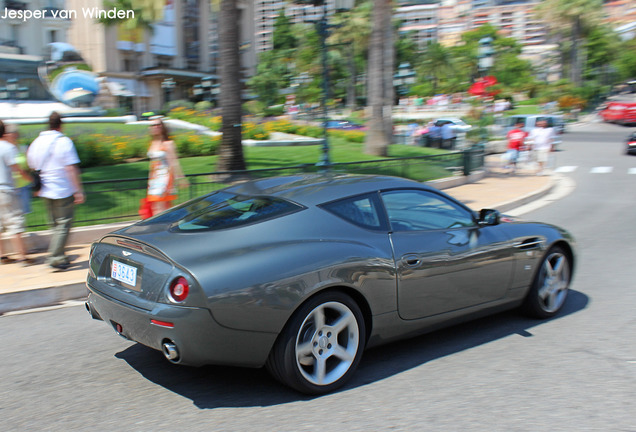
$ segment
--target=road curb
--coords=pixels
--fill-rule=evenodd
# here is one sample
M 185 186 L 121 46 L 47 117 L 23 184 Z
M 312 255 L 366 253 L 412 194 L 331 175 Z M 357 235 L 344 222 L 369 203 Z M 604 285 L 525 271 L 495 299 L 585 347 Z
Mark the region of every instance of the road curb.
M 550 181 L 547 185 L 540 189 L 509 201 L 499 203 L 493 206 L 493 208 L 498 209 L 501 213 L 505 213 L 539 199 L 547 195 L 552 191 L 556 184 L 557 180 L 554 176 L 550 176 Z
M 81 282 L 52 287 L 0 294 L 0 315 L 14 311 L 44 307 L 56 305 L 69 300 L 74 300 L 86 298 L 88 293 L 85 283 Z

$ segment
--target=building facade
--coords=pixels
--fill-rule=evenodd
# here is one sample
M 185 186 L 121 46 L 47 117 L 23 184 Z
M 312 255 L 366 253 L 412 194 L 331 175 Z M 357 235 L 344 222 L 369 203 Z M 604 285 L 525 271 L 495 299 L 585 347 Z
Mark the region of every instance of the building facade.
M 64 0 L 0 0 L 0 88 L 7 89 L 15 81 L 20 89 L 29 89 L 20 93 L 20 98 L 40 100 L 49 100 L 53 97 L 41 84 L 37 72 L 38 65 L 42 62 L 46 45 L 53 42 L 67 42 L 67 33 L 72 24 L 71 20 L 62 12 L 67 10 Z M 2 91 L 1 95 L 14 99 L 18 97 L 18 93 Z M 40 15 L 29 14 L 34 11 L 40 11 Z

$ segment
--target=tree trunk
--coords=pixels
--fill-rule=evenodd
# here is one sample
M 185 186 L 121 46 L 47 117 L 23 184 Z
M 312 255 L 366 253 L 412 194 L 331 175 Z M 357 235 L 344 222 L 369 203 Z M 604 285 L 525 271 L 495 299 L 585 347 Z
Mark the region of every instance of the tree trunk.
M 246 166 L 244 159 L 242 144 L 242 126 L 241 71 L 239 45 L 240 33 L 239 19 L 240 15 L 236 0 L 221 0 L 219 22 L 220 70 L 221 87 L 220 100 L 222 119 L 222 126 L 221 131 L 223 135 L 217 163 L 217 170 L 222 171 L 245 170 Z
M 580 48 L 579 48 L 581 33 L 582 35 L 582 27 L 581 20 L 579 17 L 575 17 L 573 24 L 572 36 L 571 67 L 571 79 L 572 83 L 576 86 L 581 86 L 582 80 L 581 81 L 582 71 L 582 64 L 581 59 L 579 54 Z
M 383 61 L 384 99 L 383 118 L 384 132 L 387 138 L 387 144 L 391 144 L 393 139 L 393 107 L 395 99 L 395 89 L 393 85 L 393 75 L 395 68 L 395 52 L 394 35 L 395 33 L 392 20 L 393 15 L 392 4 L 392 0 L 388 0 L 383 4 L 384 8 L 383 14 L 384 22 L 383 24 L 384 32 L 383 42 L 384 46 Z
M 356 90 L 357 74 L 354 56 L 353 41 L 348 55 L 347 62 L 348 60 L 349 77 L 347 87 L 347 98 L 346 103 L 347 109 L 353 112 L 357 105 L 356 94 Z
M 385 132 L 383 111 L 384 105 L 384 74 L 383 72 L 384 62 L 383 58 L 385 53 L 384 44 L 385 29 L 384 22 L 385 5 L 391 0 L 374 0 L 374 4 L 372 16 L 372 28 L 369 47 L 367 98 L 367 108 L 369 117 L 368 128 L 365 143 L 365 153 L 378 156 L 387 156 L 388 142 Z

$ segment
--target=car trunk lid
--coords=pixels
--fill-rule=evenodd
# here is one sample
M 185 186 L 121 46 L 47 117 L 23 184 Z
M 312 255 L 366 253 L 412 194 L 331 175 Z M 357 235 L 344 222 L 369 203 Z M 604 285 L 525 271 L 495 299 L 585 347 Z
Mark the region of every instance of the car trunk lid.
M 151 310 L 156 302 L 161 302 L 165 292 L 165 288 L 175 271 L 175 265 L 171 260 L 155 248 L 137 240 L 113 235 L 108 235 L 93 246 L 88 277 L 91 287 L 115 299 L 142 309 Z

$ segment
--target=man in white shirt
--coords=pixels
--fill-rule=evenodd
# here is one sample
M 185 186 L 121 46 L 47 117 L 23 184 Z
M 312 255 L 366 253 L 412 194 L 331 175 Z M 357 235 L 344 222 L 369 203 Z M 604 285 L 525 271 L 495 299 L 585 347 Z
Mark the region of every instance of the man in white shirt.
M 70 262 L 64 251 L 70 231 L 74 213 L 74 205 L 83 203 L 85 199 L 80 177 L 78 165 L 80 161 L 72 141 L 61 133 L 62 123 L 61 115 L 54 111 L 49 118 L 49 130 L 41 132 L 29 147 L 27 154 L 27 161 L 30 168 L 34 170 L 39 170 L 42 181 L 42 188 L 37 195 L 45 200 L 53 233 L 49 248 L 48 264 L 54 268 L 64 270 L 70 267 Z
M 535 155 L 536 160 L 539 165 L 538 175 L 543 175 L 545 166 L 548 161 L 550 153 L 553 149 L 553 145 L 554 133 L 553 129 L 548 127 L 547 121 L 543 120 L 537 121 L 537 126 L 531 132 L 528 138 L 533 142 L 532 149 Z

